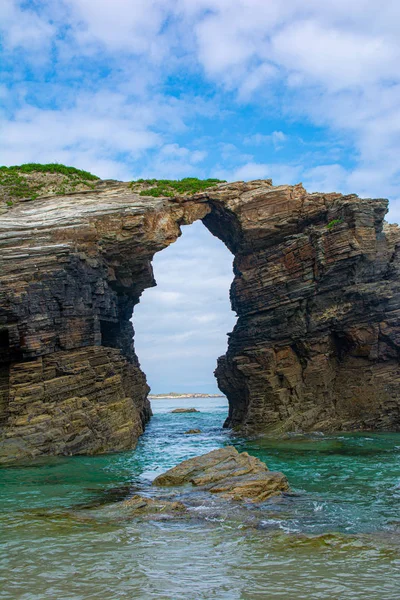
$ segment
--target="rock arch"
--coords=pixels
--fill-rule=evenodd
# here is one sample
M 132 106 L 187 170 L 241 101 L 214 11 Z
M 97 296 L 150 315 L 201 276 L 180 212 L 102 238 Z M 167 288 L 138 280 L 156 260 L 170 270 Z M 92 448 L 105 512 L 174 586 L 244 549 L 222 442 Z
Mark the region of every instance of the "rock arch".
M 150 415 L 147 384 L 136 357 L 130 318 L 143 290 L 155 284 L 151 266 L 152 257 L 179 237 L 181 225 L 200 219 L 235 254 L 231 302 L 239 320 L 230 336 L 227 354 L 219 359 L 216 374 L 220 389 L 227 394 L 230 406 L 227 424 L 249 431 L 312 429 L 400 429 L 399 227 L 384 222 L 387 200 L 360 199 L 354 195 L 307 193 L 301 185 L 276 187 L 269 180 L 224 184 L 191 197 L 155 198 L 138 196 L 126 183 L 100 182 L 94 191 L 38 199 L 30 203 L 21 203 L 1 216 L 0 237 L 0 457 L 5 460 L 42 454 L 96 453 L 133 447 Z

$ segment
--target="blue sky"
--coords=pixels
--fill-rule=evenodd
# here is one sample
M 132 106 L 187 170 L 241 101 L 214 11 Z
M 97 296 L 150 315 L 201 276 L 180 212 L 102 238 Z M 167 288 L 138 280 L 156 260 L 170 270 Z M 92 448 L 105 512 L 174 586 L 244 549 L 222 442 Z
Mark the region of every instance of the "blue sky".
M 105 178 L 170 177 L 197 176 L 229 179 L 272 178 L 276 184 L 302 182 L 309 191 L 338 191 L 391 199 L 390 221 L 400 219 L 399 183 L 400 101 L 400 2 L 389 0 L 374 3 L 369 0 L 336 1 L 304 0 L 77 0 L 2 0 L 0 7 L 0 163 L 8 165 L 31 161 L 46 162 L 56 161 L 85 168 Z M 178 246 L 164 257 L 163 269 L 172 268 L 180 256 Z M 214 248 L 211 241 L 195 228 L 190 236 L 203 247 Z M 193 259 L 191 278 L 197 272 L 193 265 L 208 259 L 211 277 L 215 263 L 211 255 Z M 150 380 L 159 381 L 151 366 Z M 153 311 L 168 310 L 162 303 Z M 227 270 L 231 259 L 226 255 Z

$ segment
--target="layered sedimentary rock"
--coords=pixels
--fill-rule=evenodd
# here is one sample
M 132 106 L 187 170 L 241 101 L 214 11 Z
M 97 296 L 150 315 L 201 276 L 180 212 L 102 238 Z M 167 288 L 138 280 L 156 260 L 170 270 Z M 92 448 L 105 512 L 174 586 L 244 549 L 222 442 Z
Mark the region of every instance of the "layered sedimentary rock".
M 5 460 L 43 454 L 66 454 L 103 452 L 133 447 L 150 415 L 150 406 L 147 396 L 149 389 L 134 351 L 131 319 L 134 306 L 145 288 L 155 284 L 150 263 L 154 253 L 166 247 L 180 235 L 180 225 L 202 218 L 209 209 L 204 203 L 167 204 L 161 199 L 143 198 L 132 192 L 128 184 L 111 183 L 99 183 L 94 192 L 49 197 L 17 205 L 0 218 L 0 422 L 1 426 L 0 459 Z
M 376 429 L 381 430 L 400 430 L 400 386 L 399 351 L 400 335 L 399 228 L 384 221 L 388 203 L 382 199 L 361 199 L 354 195 L 307 193 L 301 185 L 274 187 L 251 187 L 235 198 L 221 192 L 221 199 L 214 210 L 204 220 L 207 226 L 227 243 L 235 255 L 234 267 L 235 277 L 231 291 L 232 305 L 240 317 L 230 339 L 226 357 L 220 358 L 216 372 L 220 389 L 226 393 L 230 402 L 227 426 L 239 426 L 244 430 Z M 236 218 L 217 218 L 227 210 Z
M 246 452 L 240 453 L 231 445 L 184 461 L 154 479 L 153 486 L 178 486 L 190 484 L 199 490 L 217 494 L 224 498 L 238 500 L 249 500 L 255 502 L 263 502 L 269 498 L 289 491 L 289 486 L 286 478 L 282 473 L 270 471 L 266 465 L 256 457 L 250 455 Z
M 400 429 L 399 229 L 384 222 L 388 202 L 334 194 L 308 194 L 301 185 L 273 187 L 269 180 L 221 185 L 191 197 L 157 198 L 138 196 L 126 183 L 99 182 L 93 191 L 42 198 L 13 206 L 0 219 L 0 452 L 4 460 L 50 453 L 102 452 L 132 447 L 149 417 L 148 388 L 133 347 L 132 312 L 144 289 L 155 284 L 151 266 L 153 255 L 178 239 L 181 225 L 200 219 L 234 254 L 234 280 L 231 291 L 232 306 L 239 316 L 225 357 L 220 358 L 216 373 L 220 388 L 228 396 L 230 408 L 227 425 L 253 430 L 358 428 L 369 429 Z

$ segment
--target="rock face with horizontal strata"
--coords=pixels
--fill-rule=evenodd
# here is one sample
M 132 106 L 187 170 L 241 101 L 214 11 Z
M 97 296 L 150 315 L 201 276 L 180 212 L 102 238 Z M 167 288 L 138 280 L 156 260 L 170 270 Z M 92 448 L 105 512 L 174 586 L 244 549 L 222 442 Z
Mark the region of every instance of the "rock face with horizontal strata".
M 9 385 L 11 393 L 8 404 L 8 417 L 5 423 L 5 437 L 0 444 L 0 461 L 4 462 L 41 454 L 66 455 L 123 450 L 134 446 L 149 415 L 149 409 L 144 394 L 147 389 L 145 378 L 139 368 L 125 359 L 120 350 L 98 346 L 92 346 L 83 349 L 56 352 L 27 362 L 14 363 L 10 369 Z
M 134 350 L 131 316 L 143 290 L 155 284 L 151 266 L 153 255 L 175 241 L 180 234 L 180 226 L 200 219 L 234 254 L 234 280 L 231 290 L 232 306 L 240 318 L 229 340 L 227 355 L 219 359 L 216 374 L 220 388 L 229 399 L 228 426 L 238 426 L 245 431 L 333 429 L 400 429 L 399 227 L 384 223 L 387 201 L 332 194 L 308 194 L 301 185 L 273 187 L 270 180 L 224 184 L 190 197 L 162 198 L 141 197 L 122 182 L 99 182 L 93 191 L 43 198 L 16 205 L 0 217 L 0 447 L 3 460 L 46 454 L 95 453 L 133 447 L 150 414 L 147 385 Z
M 400 387 L 399 350 L 400 336 L 399 227 L 384 222 L 388 201 L 364 199 L 336 194 L 307 194 L 301 185 L 251 189 L 237 199 L 224 197 L 224 208 L 236 214 L 240 224 L 239 231 L 232 223 L 229 244 L 235 255 L 234 267 L 235 277 L 231 291 L 232 305 L 240 317 L 231 336 L 227 355 L 219 359 L 216 373 L 220 389 L 226 393 L 230 401 L 228 426 L 239 426 L 243 430 L 285 430 L 400 429 Z M 221 236 L 221 224 L 214 211 L 204 219 L 209 228 Z

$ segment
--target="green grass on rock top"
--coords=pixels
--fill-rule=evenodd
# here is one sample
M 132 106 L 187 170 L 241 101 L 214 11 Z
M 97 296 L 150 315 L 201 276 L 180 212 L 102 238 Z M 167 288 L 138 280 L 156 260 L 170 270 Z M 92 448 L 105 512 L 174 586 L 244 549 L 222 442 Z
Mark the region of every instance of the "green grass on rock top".
M 155 179 L 140 179 L 132 182 L 130 186 L 134 189 L 138 187 L 143 188 L 144 185 L 147 187 L 139 192 L 141 196 L 164 197 L 172 197 L 177 195 L 190 194 L 188 195 L 203 191 L 209 188 L 214 187 L 220 183 L 225 183 L 225 180 L 213 179 L 208 179 L 202 180 L 193 177 L 190 177 L 179 180 L 169 180 L 163 179 L 159 180 Z
M 8 206 L 12 206 L 14 202 L 22 199 L 27 200 L 33 200 L 39 196 L 44 195 L 60 195 L 83 190 L 93 189 L 95 181 L 100 178 L 86 171 L 56 163 L 46 164 L 28 163 L 17 166 L 0 166 L 0 200 Z
M 63 165 L 58 163 L 43 164 L 37 163 L 26 163 L 26 164 L 7 167 L 2 165 L 0 168 L 0 173 L 7 172 L 34 173 L 58 173 L 70 177 L 78 177 L 84 180 L 97 180 L 100 178 L 89 172 L 72 167 Z
M 8 209 L 13 207 L 16 202 L 33 200 L 40 196 L 66 195 L 75 192 L 89 191 L 95 188 L 95 182 L 99 180 L 97 176 L 83 170 L 56 163 L 46 164 L 28 163 L 17 166 L 0 166 L 0 213 L 4 213 Z M 130 182 L 130 187 L 142 196 L 161 197 L 171 197 L 179 195 L 191 195 L 213 187 L 226 181 L 211 178 L 202 180 L 194 177 L 188 177 L 180 180 L 152 179 L 141 179 Z

